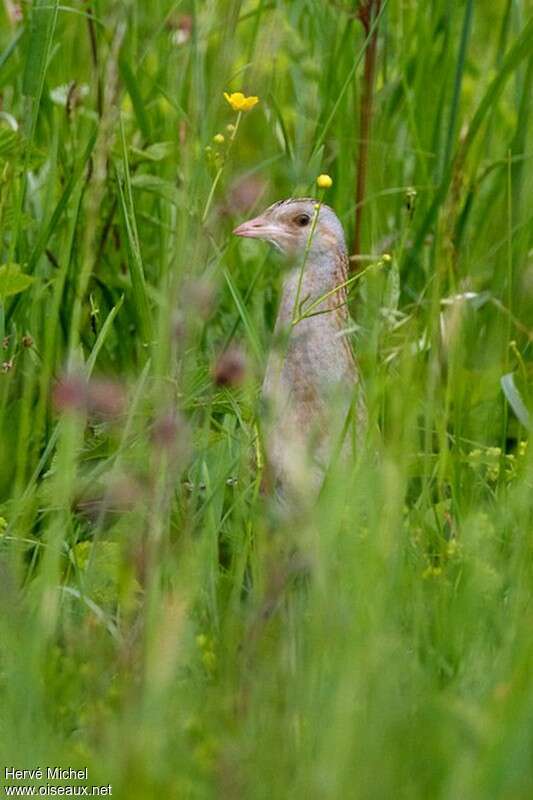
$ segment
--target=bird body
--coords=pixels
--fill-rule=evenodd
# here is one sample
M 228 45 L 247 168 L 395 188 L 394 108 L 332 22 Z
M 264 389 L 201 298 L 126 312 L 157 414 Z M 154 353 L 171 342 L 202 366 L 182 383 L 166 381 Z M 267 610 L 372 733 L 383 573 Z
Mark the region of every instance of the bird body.
M 266 448 L 277 482 L 302 492 L 309 488 L 318 489 L 345 427 L 352 402 L 356 398 L 356 424 L 362 426 L 365 414 L 361 396 L 359 372 L 346 333 L 349 321 L 345 283 L 348 278 L 348 259 L 342 226 L 332 209 L 307 197 L 277 202 L 258 217 L 237 227 L 236 235 L 265 239 L 275 245 L 291 263 L 284 279 L 274 338 L 284 344 L 272 351 L 268 359 L 262 393 L 270 408 L 270 424 L 266 437 Z M 345 437 L 344 450 L 349 446 L 350 437 Z

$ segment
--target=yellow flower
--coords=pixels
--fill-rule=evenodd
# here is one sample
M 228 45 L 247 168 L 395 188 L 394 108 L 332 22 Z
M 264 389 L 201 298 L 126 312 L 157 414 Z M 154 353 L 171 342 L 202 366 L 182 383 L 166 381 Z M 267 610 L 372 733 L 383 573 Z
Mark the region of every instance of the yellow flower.
M 426 580 L 430 578 L 436 578 L 442 574 L 442 568 L 430 565 L 422 572 L 422 579 Z
M 213 141 L 217 144 L 223 144 L 225 140 L 225 139 L 223 135 L 224 134 L 218 133 L 213 137 Z
M 458 545 L 456 539 L 452 539 L 448 542 L 447 547 L 447 554 L 450 558 L 456 555 L 458 551 Z
M 317 177 L 317 184 L 319 188 L 326 189 L 330 188 L 332 186 L 333 182 L 330 176 L 326 174 L 322 174 Z
M 211 650 L 204 650 L 202 654 L 202 661 L 204 666 L 208 672 L 213 672 L 216 667 L 217 661 L 215 653 Z
M 241 112 L 250 110 L 259 102 L 259 98 L 256 96 L 250 96 L 246 97 L 242 92 L 237 92 L 230 94 L 224 91 L 224 97 L 233 110 Z

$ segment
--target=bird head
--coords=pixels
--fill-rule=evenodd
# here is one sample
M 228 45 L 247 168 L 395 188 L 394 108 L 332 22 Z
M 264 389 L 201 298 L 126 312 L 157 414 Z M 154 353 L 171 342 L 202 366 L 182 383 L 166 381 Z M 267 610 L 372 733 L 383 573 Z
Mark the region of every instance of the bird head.
M 273 244 L 276 248 L 291 258 L 302 257 L 309 247 L 309 255 L 331 254 L 332 250 L 339 249 L 344 253 L 346 248 L 342 226 L 332 209 L 326 205 L 317 206 L 317 201 L 312 198 L 292 198 L 275 203 L 258 216 L 239 225 L 233 232 L 236 236 L 261 239 Z

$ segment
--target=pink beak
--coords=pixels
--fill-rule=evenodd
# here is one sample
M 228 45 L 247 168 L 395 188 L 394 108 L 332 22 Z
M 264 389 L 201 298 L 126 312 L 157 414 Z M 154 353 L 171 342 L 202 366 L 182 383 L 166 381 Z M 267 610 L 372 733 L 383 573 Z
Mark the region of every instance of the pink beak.
M 276 227 L 261 215 L 243 223 L 234 229 L 233 233 L 239 237 L 254 238 L 269 240 L 276 232 Z

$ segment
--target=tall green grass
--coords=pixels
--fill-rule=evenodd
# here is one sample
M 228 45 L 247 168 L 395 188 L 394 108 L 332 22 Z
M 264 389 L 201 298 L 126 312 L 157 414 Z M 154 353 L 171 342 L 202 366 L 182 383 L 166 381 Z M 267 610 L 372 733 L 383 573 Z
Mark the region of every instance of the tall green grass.
M 260 244 L 232 239 L 232 227 L 276 199 L 314 191 L 315 176 L 326 171 L 335 180 L 327 195 L 353 241 L 361 66 L 366 40 L 350 3 L 219 0 L 67 3 L 33 0 L 19 22 L 0 11 L 0 765 L 21 768 L 55 765 L 89 768 L 89 785 L 112 784 L 113 796 L 128 798 L 465 798 L 525 800 L 533 795 L 532 453 L 530 448 L 533 293 L 533 55 L 533 11 L 529 0 L 494 0 L 490 3 L 389 0 L 379 21 L 378 60 L 362 238 L 365 271 L 352 287 L 353 343 L 364 374 L 370 421 L 365 451 L 351 464 L 333 465 L 313 512 L 281 513 L 274 499 L 260 491 L 263 469 L 260 381 L 270 347 L 281 275 L 280 262 Z M 257 107 L 237 121 L 222 92 L 241 90 L 261 97 Z M 224 354 L 245 363 L 245 380 L 224 386 Z

